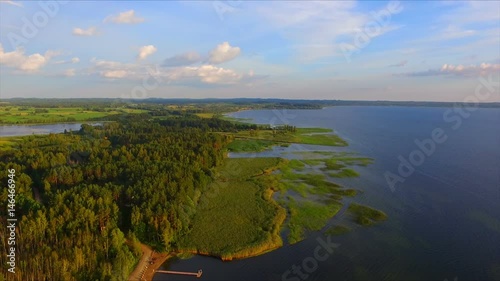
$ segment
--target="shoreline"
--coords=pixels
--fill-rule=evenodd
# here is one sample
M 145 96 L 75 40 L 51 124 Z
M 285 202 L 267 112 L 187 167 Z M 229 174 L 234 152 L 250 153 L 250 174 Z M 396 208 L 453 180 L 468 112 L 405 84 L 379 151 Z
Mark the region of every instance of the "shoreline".
M 173 257 L 173 253 L 163 253 L 153 252 L 151 264 L 148 266 L 144 272 L 143 276 L 143 280 L 148 281 L 152 281 L 155 274 L 155 271 L 163 265 L 169 258 Z
M 47 123 L 21 124 L 0 124 L 0 128 L 5 127 L 24 127 L 35 130 L 40 130 L 40 128 L 35 128 L 35 127 L 63 125 L 76 125 L 80 124 L 81 125 L 85 124 L 93 126 L 101 126 L 107 123 L 115 121 L 107 121 L 99 122 L 101 121 L 87 122 L 83 121 L 81 122 L 69 122 Z M 18 138 L 34 136 L 45 136 L 51 134 L 63 134 L 64 132 L 32 132 L 29 134 L 5 135 L 0 135 L 0 139 L 13 138 Z M 67 133 L 72 132 L 74 133 L 79 131 L 77 130 L 71 130 L 71 128 Z
M 217 258 L 224 262 L 226 261 L 239 260 L 253 257 L 265 254 L 283 247 L 285 243 L 280 234 L 283 227 L 288 216 L 286 213 L 286 208 L 278 203 L 273 196 L 277 191 L 268 186 L 267 191 L 271 191 L 267 199 L 274 205 L 279 208 L 283 208 L 285 212 L 284 217 L 280 218 L 278 213 L 276 214 L 279 221 L 275 226 L 275 235 L 279 242 L 275 241 L 273 246 L 268 248 L 264 248 L 259 251 L 252 252 L 252 245 L 245 249 L 228 256 L 213 254 L 195 249 L 178 249 L 178 251 L 163 253 L 159 253 L 151 252 L 151 257 L 146 265 L 139 263 L 134 271 L 135 272 L 139 270 L 143 272 L 141 278 L 143 279 L 128 279 L 131 280 L 141 280 L 152 281 L 155 274 L 155 270 L 159 268 L 170 258 L 180 253 L 189 253 L 195 255 L 207 256 Z M 285 141 L 281 141 L 271 146 L 278 146 L 282 143 L 298 143 L 300 142 Z M 315 133 L 318 134 L 328 134 L 328 132 Z M 140 260 L 143 260 L 146 253 L 144 253 Z M 275 168 L 280 169 L 279 165 Z M 325 130 L 329 128 L 321 128 Z M 253 122 L 247 122 L 253 124 Z M 247 137 L 242 139 L 248 139 Z M 338 212 L 334 215 L 336 216 Z
M 114 122 L 116 121 L 106 120 L 101 120 L 103 121 L 97 120 L 83 120 L 81 121 L 69 121 L 71 122 L 66 121 L 62 122 L 58 122 L 38 123 L 0 123 L 0 126 L 39 126 L 50 125 L 69 124 L 83 124 L 94 123 L 96 124 L 101 123 L 105 123 Z
M 155 271 L 164 264 L 167 259 L 174 255 L 171 253 L 159 253 L 155 251 L 149 246 L 141 243 L 141 248 L 143 253 L 136 266 L 129 276 L 128 281 L 151 281 L 155 275 Z

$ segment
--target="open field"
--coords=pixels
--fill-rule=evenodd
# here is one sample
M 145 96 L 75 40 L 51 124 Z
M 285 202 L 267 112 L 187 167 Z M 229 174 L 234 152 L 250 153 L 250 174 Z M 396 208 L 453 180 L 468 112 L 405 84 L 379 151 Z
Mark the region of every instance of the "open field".
M 258 140 L 264 140 L 273 141 L 279 143 L 293 143 L 317 145 L 334 146 L 347 146 L 348 144 L 340 137 L 332 133 L 333 130 L 321 128 L 297 128 L 295 132 L 283 132 L 271 130 L 260 130 L 242 131 L 234 134 L 235 139 Z
M 228 150 L 232 152 L 258 152 L 263 151 L 272 147 L 273 146 L 278 144 L 279 143 L 273 141 L 267 140 L 262 140 L 244 139 L 246 140 L 240 139 L 235 139 L 235 140 L 231 142 L 228 146 Z
M 285 218 L 285 210 L 271 199 L 271 187 L 262 178 L 278 167 L 281 161 L 279 158 L 235 158 L 226 160 L 225 164 L 220 168 L 218 180 L 212 184 L 204 196 L 200 199 L 192 225 L 192 231 L 180 242 L 180 250 L 195 252 L 201 254 L 213 255 L 228 260 L 253 256 L 281 246 L 282 241 L 279 235 L 280 227 Z
M 20 138 L 18 137 L 2 137 L 4 138 L 0 138 L 0 149 L 8 149 L 12 148 L 15 144 Z
M 41 108 L 14 106 L 2 106 L 0 109 L 0 124 L 25 124 L 46 123 L 71 122 L 91 120 L 95 120 L 101 118 L 111 115 L 127 113 L 139 113 L 146 112 L 145 110 L 125 108 L 110 108 L 100 109 L 99 111 L 91 110 L 87 110 L 82 107 L 52 108 Z
M 215 114 L 213 113 L 196 113 L 195 115 L 201 118 L 213 118 Z
M 35 139 L 40 137 L 41 136 L 33 135 L 30 135 L 26 136 L 16 136 L 0 137 L 0 149 L 6 150 L 4 149 L 10 149 L 16 147 L 16 145 L 24 140 L 31 139 Z

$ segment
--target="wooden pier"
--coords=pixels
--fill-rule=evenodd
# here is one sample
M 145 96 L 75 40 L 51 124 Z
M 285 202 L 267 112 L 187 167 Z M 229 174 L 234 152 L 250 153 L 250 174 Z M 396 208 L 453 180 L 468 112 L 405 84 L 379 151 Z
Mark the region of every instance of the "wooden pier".
M 202 274 L 202 270 L 201 269 L 197 271 L 199 272 L 186 272 L 174 271 L 158 270 L 154 271 L 158 273 L 175 274 L 180 275 L 184 275 L 197 276 L 195 277 L 200 278 Z

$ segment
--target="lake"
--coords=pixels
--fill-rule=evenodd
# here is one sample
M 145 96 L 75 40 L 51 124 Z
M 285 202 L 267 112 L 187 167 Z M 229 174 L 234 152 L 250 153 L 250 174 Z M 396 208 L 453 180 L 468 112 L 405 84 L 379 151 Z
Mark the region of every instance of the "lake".
M 34 125 L 0 125 L 0 137 L 23 136 L 35 134 L 63 133 L 64 130 L 71 131 L 76 131 L 80 130 L 82 123 L 58 123 L 54 124 Z M 103 123 L 88 123 L 91 125 L 100 125 Z
M 361 175 L 359 178 L 338 180 L 345 186 L 359 189 L 364 191 L 352 200 L 387 212 L 389 220 L 371 227 L 359 227 L 354 225 L 350 233 L 329 238 L 336 246 L 331 254 L 322 261 L 312 261 L 316 247 L 323 245 L 316 239 L 328 239 L 322 232 L 313 232 L 303 241 L 294 245 L 288 245 L 257 257 L 229 262 L 224 262 L 212 257 L 195 256 L 185 260 L 170 260 L 163 266 L 172 270 L 195 271 L 203 268 L 203 280 L 402 280 L 471 280 L 500 279 L 500 109 L 479 109 L 464 115 L 453 113 L 450 108 L 345 106 L 325 108 L 321 110 L 257 110 L 232 113 L 231 117 L 246 118 L 262 124 L 289 124 L 301 127 L 318 127 L 331 128 L 351 144 L 346 148 L 319 147 L 320 150 L 353 151 L 375 159 L 375 164 L 357 169 Z M 292 145 L 287 148 L 276 147 L 272 150 L 256 154 L 233 154 L 229 156 L 262 156 L 291 155 L 290 151 L 316 149 L 312 146 Z M 153 280 L 195 280 L 191 277 L 157 274 Z M 390 188 L 385 175 L 389 172 L 403 179 Z M 410 164 L 411 175 L 398 172 L 398 166 L 405 161 Z M 346 214 L 338 214 L 328 224 L 350 221 Z M 293 273 L 294 267 L 306 265 L 299 273 Z M 416 143 L 425 143 L 428 151 L 423 151 Z M 439 143 L 431 139 L 439 131 Z

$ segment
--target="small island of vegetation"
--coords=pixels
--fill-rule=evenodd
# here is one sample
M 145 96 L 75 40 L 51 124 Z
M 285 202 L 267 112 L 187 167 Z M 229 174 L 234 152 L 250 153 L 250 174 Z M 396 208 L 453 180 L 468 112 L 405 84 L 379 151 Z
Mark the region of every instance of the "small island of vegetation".
M 356 221 L 358 224 L 367 226 L 372 225 L 377 222 L 382 221 L 387 219 L 387 215 L 383 212 L 379 210 L 374 209 L 370 207 L 362 205 L 355 203 L 351 203 L 348 209 L 355 217 Z

